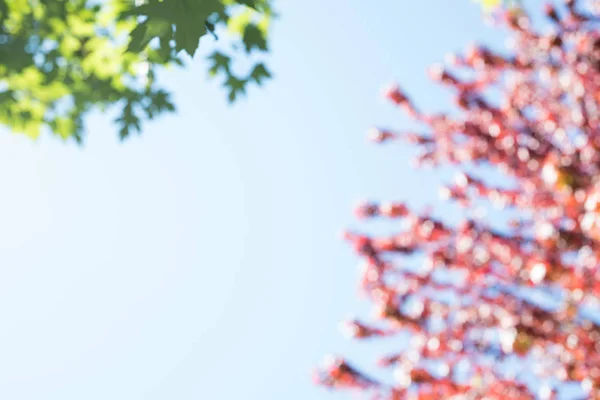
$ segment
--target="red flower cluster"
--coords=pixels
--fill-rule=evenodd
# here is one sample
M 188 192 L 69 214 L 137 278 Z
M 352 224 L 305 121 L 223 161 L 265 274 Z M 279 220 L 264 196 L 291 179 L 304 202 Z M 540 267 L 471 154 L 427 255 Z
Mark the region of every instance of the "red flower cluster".
M 451 165 L 461 171 L 454 182 L 443 189 L 443 195 L 464 207 L 485 203 L 510 210 L 514 217 L 506 227 L 497 227 L 473 217 L 454 225 L 411 210 L 404 203 L 364 204 L 357 209 L 358 217 L 401 219 L 406 229 L 384 238 L 347 232 L 346 238 L 365 262 L 360 287 L 374 306 L 374 324 L 351 320 L 345 326 L 353 338 L 366 339 L 410 334 L 408 345 L 382 357 L 379 366 L 394 370 L 389 379 L 371 377 L 337 358 L 315 373 L 317 383 L 330 387 L 359 389 L 379 399 L 553 399 L 566 382 L 577 383 L 583 396 L 600 400 L 600 167 L 600 1 L 585 7 L 574 0 L 567 0 L 561 5 L 546 5 L 544 12 L 552 28 L 548 34 L 535 31 L 530 18 L 523 9 L 506 11 L 502 20 L 515 39 L 511 54 L 502 54 L 480 46 L 453 57 L 449 66 L 431 68 L 430 77 L 453 90 L 459 112 L 451 114 L 428 114 L 418 109 L 403 91 L 395 85 L 385 92 L 386 97 L 425 127 L 426 135 L 374 129 L 370 137 L 378 143 L 404 139 L 422 149 L 417 165 Z M 490 184 L 480 169 L 484 166 L 501 172 L 509 184 L 501 187 Z

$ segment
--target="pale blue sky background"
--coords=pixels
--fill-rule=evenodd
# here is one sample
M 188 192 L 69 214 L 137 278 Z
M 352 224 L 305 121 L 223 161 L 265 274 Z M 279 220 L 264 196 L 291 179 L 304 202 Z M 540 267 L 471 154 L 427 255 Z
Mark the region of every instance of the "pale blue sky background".
M 366 130 L 373 125 L 407 127 L 407 120 L 379 98 L 382 85 L 398 79 L 421 103 L 433 108 L 445 103 L 426 76 L 425 68 L 476 38 L 499 41 L 481 22 L 479 8 L 468 0 L 418 0 L 342 1 L 278 1 L 281 17 L 273 31 L 271 66 L 276 79 L 230 108 L 216 82 L 208 82 L 201 60 L 185 71 L 174 71 L 164 76 L 165 83 L 174 90 L 178 113 L 145 125 L 144 134 L 120 144 L 110 118 L 97 115 L 90 119 L 87 143 L 84 149 L 46 137 L 36 142 L 1 132 L 0 147 L 0 398 L 13 400 L 200 399 L 348 399 L 348 394 L 332 394 L 311 384 L 310 371 L 327 352 L 343 353 L 370 366 L 382 345 L 360 345 L 344 340 L 336 323 L 350 312 L 366 311 L 356 294 L 358 260 L 339 235 L 344 228 L 358 227 L 350 211 L 357 200 L 399 198 L 415 204 L 436 203 L 440 177 L 408 169 L 408 151 L 395 146 L 381 147 L 367 143 Z

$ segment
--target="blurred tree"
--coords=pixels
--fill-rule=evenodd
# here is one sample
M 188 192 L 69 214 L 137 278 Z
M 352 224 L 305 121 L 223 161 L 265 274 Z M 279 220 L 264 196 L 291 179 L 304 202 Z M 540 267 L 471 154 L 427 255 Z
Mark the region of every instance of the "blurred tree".
M 387 98 L 423 126 L 420 132 L 397 132 L 387 129 L 374 129 L 372 137 L 377 143 L 403 139 L 423 150 L 416 164 L 457 169 L 457 179 L 443 188 L 442 194 L 467 210 L 460 221 L 450 221 L 412 210 L 402 202 L 365 203 L 356 210 L 360 217 L 392 219 L 395 228 L 402 219 L 405 227 L 384 236 L 355 233 L 345 235 L 364 261 L 360 287 L 374 308 L 374 321 L 350 320 L 343 327 L 351 337 L 364 340 L 400 336 L 404 340 L 386 341 L 391 351 L 380 358 L 380 368 L 394 368 L 393 376 L 387 377 L 378 370 L 364 372 L 342 358 L 332 357 L 314 374 L 317 382 L 327 387 L 350 388 L 373 394 L 375 399 L 600 399 L 600 30 L 600 1 L 594 0 L 586 7 L 575 0 L 566 0 L 562 6 L 547 4 L 544 15 L 550 26 L 543 34 L 533 27 L 531 15 L 518 8 L 505 9 L 501 20 L 511 33 L 513 48 L 504 54 L 479 45 L 450 60 L 450 65 L 431 68 L 431 77 L 455 93 L 456 113 L 428 113 L 419 109 L 397 86 L 386 91 Z M 495 220 L 468 211 L 472 208 L 492 205 L 503 210 Z M 578 388 L 566 396 L 565 383 Z
M 11 130 L 35 138 L 45 126 L 53 133 L 65 139 L 83 140 L 85 114 L 92 109 L 117 106 L 120 111 L 116 120 L 121 138 L 125 138 L 133 131 L 140 131 L 142 118 L 151 119 L 164 112 L 175 110 L 168 91 L 158 86 L 155 77 L 158 69 L 172 65 L 184 66 L 184 54 L 194 56 L 199 45 L 200 38 L 208 34 L 217 40 L 217 32 L 227 31 L 226 44 L 230 45 L 232 51 L 215 50 L 209 57 L 211 76 L 223 76 L 229 101 L 233 102 L 251 82 L 259 84 L 272 76 L 266 66 L 251 55 L 268 51 L 267 33 L 274 14 L 270 0 L 118 0 L 0 0 L 0 122 Z M 236 53 L 249 57 L 250 69 L 243 75 L 235 74 L 232 65 Z
M 484 11 L 491 12 L 497 10 L 501 7 L 505 9 L 515 8 L 521 6 L 521 0 L 474 0 L 475 2 L 480 3 Z

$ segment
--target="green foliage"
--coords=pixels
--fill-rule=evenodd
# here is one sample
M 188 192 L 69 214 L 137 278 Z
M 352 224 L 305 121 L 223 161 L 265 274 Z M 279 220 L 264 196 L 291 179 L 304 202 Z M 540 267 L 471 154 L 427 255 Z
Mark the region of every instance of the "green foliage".
M 85 114 L 95 108 L 118 107 L 119 114 L 116 120 L 121 138 L 125 138 L 133 131 L 140 131 L 142 119 L 152 119 L 164 112 L 174 111 L 175 107 L 168 92 L 159 86 L 155 79 L 157 71 L 171 65 L 183 66 L 186 57 L 195 55 L 202 37 L 208 34 L 219 41 L 215 45 L 231 45 L 228 53 L 220 46 L 208 58 L 210 76 L 223 76 L 229 100 L 234 102 L 252 81 L 259 85 L 272 75 L 261 61 L 251 66 L 248 75 L 237 75 L 232 68 L 236 55 L 248 57 L 268 51 L 267 38 L 269 24 L 274 15 L 269 0 L 147 0 L 142 2 L 130 0 L 0 0 L 0 123 L 12 130 L 36 138 L 44 128 L 65 139 L 83 140 Z M 216 33 L 221 31 L 227 32 L 225 39 Z

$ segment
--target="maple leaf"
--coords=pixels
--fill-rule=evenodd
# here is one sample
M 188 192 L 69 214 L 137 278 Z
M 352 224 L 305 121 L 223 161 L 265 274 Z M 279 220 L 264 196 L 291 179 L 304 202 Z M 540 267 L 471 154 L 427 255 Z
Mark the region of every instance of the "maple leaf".
M 269 71 L 263 63 L 258 63 L 253 69 L 251 73 L 250 74 L 250 79 L 254 80 L 258 85 L 261 85 L 263 80 L 266 79 L 273 77 Z
M 247 53 L 251 52 L 255 49 L 262 51 L 267 51 L 267 44 L 266 39 L 261 31 L 257 25 L 250 23 L 245 27 L 243 37 L 243 42 Z
M 189 55 L 193 57 L 197 49 L 201 37 L 208 32 L 206 22 L 213 13 L 222 11 L 224 7 L 222 3 L 216 0 L 201 1 L 195 0 L 172 0 L 159 2 L 155 0 L 137 7 L 130 11 L 131 14 L 137 15 L 146 16 L 148 24 L 158 21 L 166 22 L 175 26 L 175 33 L 176 51 L 184 50 Z M 150 32 L 146 29 L 144 37 L 144 41 L 148 42 L 154 37 L 160 36 L 160 32 Z M 136 34 L 137 41 L 141 41 L 137 37 L 142 36 L 141 32 Z

